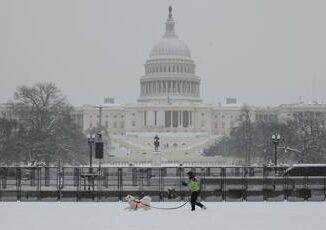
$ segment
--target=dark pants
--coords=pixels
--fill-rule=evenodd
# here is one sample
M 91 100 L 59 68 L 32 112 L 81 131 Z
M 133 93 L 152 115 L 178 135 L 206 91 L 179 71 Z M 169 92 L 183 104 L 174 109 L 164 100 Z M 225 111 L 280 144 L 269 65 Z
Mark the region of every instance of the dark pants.
M 199 206 L 201 209 L 203 206 L 203 204 L 202 204 L 198 202 L 197 203 L 197 198 L 199 194 L 199 191 L 195 191 L 191 193 L 191 201 L 190 199 L 191 205 L 191 210 L 195 210 L 195 205 Z

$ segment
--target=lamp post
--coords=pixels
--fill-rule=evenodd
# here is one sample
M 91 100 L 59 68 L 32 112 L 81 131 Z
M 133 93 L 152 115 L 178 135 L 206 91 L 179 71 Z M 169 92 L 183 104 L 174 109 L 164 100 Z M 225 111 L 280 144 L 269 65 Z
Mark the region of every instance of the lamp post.
M 276 173 L 277 161 L 277 147 L 280 141 L 280 135 L 278 134 L 274 134 L 272 135 L 272 139 L 274 146 L 274 161 L 275 171 Z
M 87 136 L 89 148 L 90 148 L 90 166 L 89 173 L 92 173 L 92 149 L 93 145 L 95 142 L 95 134 L 90 135 L 89 133 Z

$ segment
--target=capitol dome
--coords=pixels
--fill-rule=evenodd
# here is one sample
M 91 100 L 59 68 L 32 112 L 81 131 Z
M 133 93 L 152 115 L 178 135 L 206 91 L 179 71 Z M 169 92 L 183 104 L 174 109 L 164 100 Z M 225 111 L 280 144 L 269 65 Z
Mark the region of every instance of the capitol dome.
M 175 22 L 172 16 L 172 8 L 170 5 L 168 17 L 166 21 L 166 30 L 159 42 L 154 45 L 150 52 L 149 57 L 145 64 L 145 75 L 141 77 L 140 82 L 141 90 L 141 94 L 138 100 L 140 102 L 154 102 L 158 103 L 185 102 L 201 102 L 199 88 L 200 90 L 200 78 L 195 73 L 195 64 L 191 57 L 191 53 L 189 48 L 186 43 L 179 39 L 175 32 Z
M 187 58 L 191 58 L 191 54 L 189 49 L 186 43 L 176 37 L 163 37 L 158 43 L 154 45 L 150 52 L 150 58 L 152 58 L 159 57 L 157 58 L 168 56 L 177 56 L 180 58 L 182 57 Z

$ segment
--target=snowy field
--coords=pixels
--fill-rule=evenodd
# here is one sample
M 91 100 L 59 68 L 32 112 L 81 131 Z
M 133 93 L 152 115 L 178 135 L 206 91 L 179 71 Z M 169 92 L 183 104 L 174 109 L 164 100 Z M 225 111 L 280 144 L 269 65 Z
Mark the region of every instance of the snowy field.
M 142 210 L 134 211 L 129 211 L 124 209 L 128 205 L 123 202 L 117 202 L 99 203 L 93 202 L 85 203 L 55 202 L 51 203 L 47 202 L 0 202 L 0 229 L 9 230 L 70 230 L 74 229 L 83 230 L 88 230 L 92 229 L 103 230 L 119 229 L 124 230 L 169 230 L 173 229 L 180 230 L 208 229 L 231 230 L 286 230 L 326 230 L 326 202 L 206 202 L 207 210 L 203 211 L 199 209 L 191 213 L 189 204 L 179 209 L 171 210 L 162 210 L 154 209 L 147 211 Z M 152 203 L 158 207 L 174 207 L 183 203 L 165 202 L 167 203 Z

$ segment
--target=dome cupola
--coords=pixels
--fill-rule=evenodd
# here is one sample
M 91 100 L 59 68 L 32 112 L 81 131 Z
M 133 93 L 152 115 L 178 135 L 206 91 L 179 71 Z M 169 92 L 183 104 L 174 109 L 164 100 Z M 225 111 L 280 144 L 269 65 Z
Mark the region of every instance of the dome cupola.
M 162 58 L 170 56 L 171 57 L 176 56 L 180 58 L 191 58 L 191 54 L 189 49 L 186 43 L 179 39 L 175 32 L 175 22 L 172 16 L 172 8 L 170 5 L 169 9 L 169 13 L 168 18 L 165 24 L 166 24 L 166 31 L 159 42 L 154 45 L 150 52 L 150 58 Z

